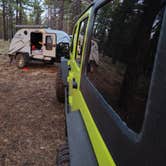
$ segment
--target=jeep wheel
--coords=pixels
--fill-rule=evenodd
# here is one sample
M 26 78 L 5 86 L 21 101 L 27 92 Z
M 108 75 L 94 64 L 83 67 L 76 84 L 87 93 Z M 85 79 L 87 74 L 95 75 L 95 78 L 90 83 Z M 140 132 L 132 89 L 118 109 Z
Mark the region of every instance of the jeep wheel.
M 21 69 L 25 67 L 27 62 L 26 57 L 24 54 L 18 54 L 16 57 L 16 64 L 19 69 Z
M 65 91 L 63 82 L 62 77 L 62 75 L 60 69 L 59 69 L 57 73 L 56 82 L 56 95 L 59 102 L 61 102 L 61 103 L 65 101 Z

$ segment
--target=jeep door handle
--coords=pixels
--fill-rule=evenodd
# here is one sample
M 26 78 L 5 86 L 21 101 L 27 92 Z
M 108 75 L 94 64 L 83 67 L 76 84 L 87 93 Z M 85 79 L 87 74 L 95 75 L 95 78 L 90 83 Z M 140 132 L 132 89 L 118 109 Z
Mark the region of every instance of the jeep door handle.
M 72 83 L 73 89 L 77 89 L 78 85 L 75 79 L 76 78 L 73 78 Z

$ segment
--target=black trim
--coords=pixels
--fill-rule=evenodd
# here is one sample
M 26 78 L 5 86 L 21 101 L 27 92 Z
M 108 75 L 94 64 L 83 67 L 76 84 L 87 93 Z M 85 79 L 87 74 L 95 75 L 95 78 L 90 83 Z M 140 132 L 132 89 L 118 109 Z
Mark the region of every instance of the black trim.
M 67 132 L 69 148 L 70 161 L 70 165 L 73 166 L 98 166 L 97 161 L 92 147 L 87 133 L 86 128 L 83 121 L 81 116 L 80 111 L 76 111 L 72 112 L 71 113 L 70 108 L 67 102 L 67 88 L 65 88 L 65 111 L 67 128 Z

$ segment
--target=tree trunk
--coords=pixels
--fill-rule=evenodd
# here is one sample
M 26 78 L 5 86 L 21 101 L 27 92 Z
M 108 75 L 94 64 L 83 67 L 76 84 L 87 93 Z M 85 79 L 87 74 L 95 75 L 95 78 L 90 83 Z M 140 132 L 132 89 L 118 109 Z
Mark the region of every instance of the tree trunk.
M 19 4 L 18 0 L 16 0 L 16 25 L 20 24 L 19 23 Z
M 9 39 L 12 39 L 13 35 L 13 13 L 12 6 L 12 2 L 13 1 L 9 0 L 9 29 L 8 27 L 9 31 Z
M 69 12 L 73 13 L 71 15 L 71 32 L 72 30 L 73 29 L 76 22 L 81 12 L 81 0 L 74 0 L 72 4 L 71 5 L 71 11 Z
M 59 23 L 59 29 L 62 30 L 63 30 L 63 24 L 64 18 L 63 20 L 64 14 L 64 0 L 61 0 L 60 10 Z
M 23 8 L 22 4 L 22 0 L 20 0 L 19 3 L 19 24 L 22 24 L 23 20 L 23 11 L 22 6 Z
M 3 36 L 4 40 L 7 40 L 8 37 L 7 36 L 6 23 L 6 1 L 4 0 L 2 1 L 2 5 L 3 11 L 1 12 L 3 12 L 2 16 L 3 14 Z

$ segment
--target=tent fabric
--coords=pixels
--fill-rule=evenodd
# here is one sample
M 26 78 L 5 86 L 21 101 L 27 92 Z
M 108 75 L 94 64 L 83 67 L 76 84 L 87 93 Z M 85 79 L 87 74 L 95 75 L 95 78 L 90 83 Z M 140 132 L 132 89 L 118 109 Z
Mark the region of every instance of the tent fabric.
M 48 33 L 56 33 L 57 37 L 57 44 L 62 43 L 60 42 L 66 43 L 70 43 L 70 38 L 68 34 L 63 31 L 50 29 L 46 29 L 44 30 Z

